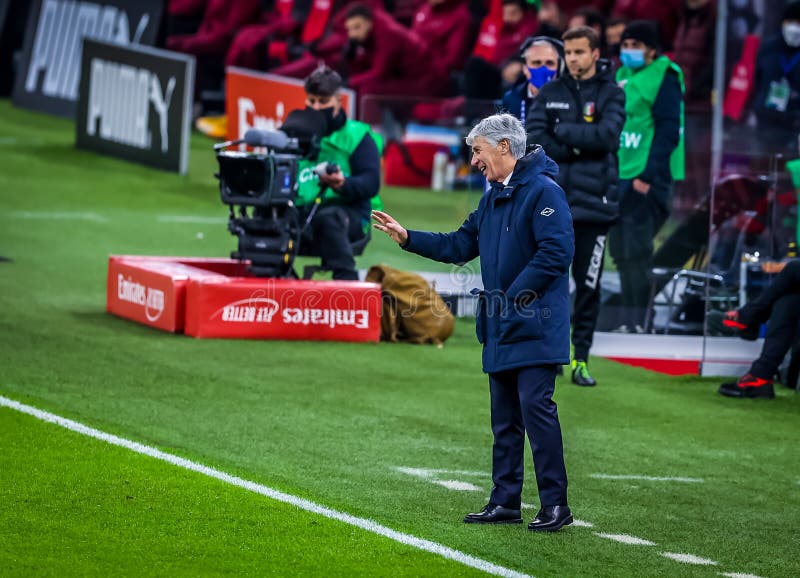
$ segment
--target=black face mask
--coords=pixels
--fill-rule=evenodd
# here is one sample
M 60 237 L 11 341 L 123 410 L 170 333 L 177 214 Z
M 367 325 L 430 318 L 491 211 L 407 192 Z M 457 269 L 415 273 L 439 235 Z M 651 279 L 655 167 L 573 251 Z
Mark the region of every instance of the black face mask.
M 326 136 L 330 134 L 334 131 L 333 124 L 334 126 L 334 113 L 333 115 L 334 108 L 326 108 L 319 111 L 325 119 L 326 129 L 325 134 Z
M 343 110 L 340 110 L 338 114 L 334 114 L 334 107 L 330 107 L 316 111 L 324 118 L 325 128 L 324 136 L 327 136 L 343 127 L 346 120 L 346 117 Z
M 619 57 L 620 55 L 621 47 L 621 43 L 616 43 L 618 44 L 610 44 L 608 47 L 609 54 L 614 57 Z

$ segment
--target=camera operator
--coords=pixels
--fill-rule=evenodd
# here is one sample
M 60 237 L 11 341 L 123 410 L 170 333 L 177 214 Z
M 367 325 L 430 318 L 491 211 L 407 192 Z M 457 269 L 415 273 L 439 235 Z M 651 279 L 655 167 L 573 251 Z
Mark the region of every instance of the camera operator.
M 358 280 L 351 244 L 369 234 L 371 209 L 382 206 L 378 194 L 380 183 L 380 150 L 383 141 L 367 124 L 347 118 L 342 106 L 340 91 L 343 84 L 340 74 L 325 66 L 321 66 L 305 79 L 306 107 L 325 113 L 327 121 L 327 130 L 321 142 L 321 149 L 317 159 L 302 161 L 299 168 L 299 187 L 297 204 L 307 215 L 318 200 L 321 204 L 310 224 L 312 239 L 312 253 L 321 256 L 324 263 L 332 270 L 334 280 Z M 323 166 L 329 162 L 328 171 Z M 329 166 L 334 163 L 338 168 Z

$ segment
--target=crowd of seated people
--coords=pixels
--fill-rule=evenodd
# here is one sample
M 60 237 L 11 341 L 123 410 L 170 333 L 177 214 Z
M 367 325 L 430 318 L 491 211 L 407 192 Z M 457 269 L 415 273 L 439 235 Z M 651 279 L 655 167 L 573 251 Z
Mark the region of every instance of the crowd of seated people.
M 711 107 L 717 0 L 167 0 L 166 48 L 188 53 L 198 58 L 197 95 L 208 89 L 223 91 L 225 66 L 237 66 L 302 79 L 323 63 L 336 70 L 358 95 L 440 98 L 445 97 L 497 100 L 524 79 L 524 57 L 519 48 L 530 36 L 560 37 L 566 29 L 586 25 L 596 30 L 601 38 L 600 55 L 619 67 L 620 37 L 628 21 L 647 19 L 657 23 L 661 50 L 679 65 L 684 74 L 686 111 L 706 113 Z M 747 96 L 748 113 L 741 122 L 773 129 L 788 125 L 794 130 L 798 71 L 793 23 L 800 25 L 800 2 L 784 0 L 779 32 L 774 39 L 767 28 L 751 73 L 753 88 Z M 728 29 L 728 80 L 747 36 L 759 30 L 760 21 L 750 3 L 731 6 Z M 784 104 L 783 93 L 790 94 Z
M 168 0 L 166 48 L 193 54 L 198 60 L 198 90 L 222 87 L 225 66 L 238 66 L 303 79 L 322 62 L 336 70 L 357 93 L 400 96 L 449 97 L 461 95 L 478 99 L 498 99 L 523 78 L 524 67 L 519 48 L 528 36 L 560 37 L 566 29 L 585 24 L 600 33 L 602 56 L 618 63 L 619 39 L 626 22 L 643 18 L 658 21 L 662 47 L 685 71 L 688 101 L 710 103 L 714 25 L 717 0 L 256 0 Z

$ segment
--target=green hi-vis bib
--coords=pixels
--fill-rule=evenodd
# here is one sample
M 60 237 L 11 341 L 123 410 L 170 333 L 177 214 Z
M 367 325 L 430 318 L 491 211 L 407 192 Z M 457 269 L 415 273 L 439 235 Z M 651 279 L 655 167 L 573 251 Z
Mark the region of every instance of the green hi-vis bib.
M 619 178 L 624 179 L 632 179 L 637 177 L 644 171 L 647 164 L 654 135 L 654 123 L 652 108 L 668 69 L 672 69 L 677 73 L 682 93 L 685 93 L 682 70 L 666 56 L 660 56 L 649 65 L 637 71 L 625 66 L 618 69 L 616 76 L 617 81 L 624 89 L 626 100 L 625 108 L 626 120 L 620 138 L 620 148 L 618 152 L 619 168 Z M 683 180 L 685 176 L 684 107 L 681 100 L 679 144 L 672 153 L 670 159 L 670 169 L 673 180 Z
M 316 161 L 306 160 L 300 161 L 298 165 L 298 192 L 297 205 L 301 207 L 313 204 L 319 194 L 319 179 L 313 169 L 320 162 L 336 163 L 347 178 L 351 173 L 351 168 L 349 164 L 349 158 L 367 134 L 374 140 L 380 156 L 383 148 L 383 140 L 381 136 L 373 132 L 368 124 L 358 121 L 348 119 L 343 127 L 330 135 L 322 139 L 320 152 Z M 322 203 L 335 203 L 342 200 L 337 192 L 329 188 L 322 197 Z M 383 204 L 378 194 L 371 198 L 371 207 L 375 210 L 383 210 Z

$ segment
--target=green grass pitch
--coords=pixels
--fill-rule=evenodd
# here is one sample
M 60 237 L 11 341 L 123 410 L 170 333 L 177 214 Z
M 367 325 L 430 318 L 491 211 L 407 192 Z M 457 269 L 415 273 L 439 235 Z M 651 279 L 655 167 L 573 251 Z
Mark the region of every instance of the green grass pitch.
M 488 528 L 461 524 L 463 515 L 484 505 L 489 488 L 490 446 L 488 391 L 471 320 L 458 320 L 455 334 L 442 349 L 409 345 L 200 340 L 163 333 L 105 314 L 105 275 L 109 253 L 227 257 L 234 244 L 212 175 L 216 168 L 210 140 L 193 136 L 189 176 L 180 177 L 74 149 L 73 123 L 17 109 L 0 101 L 0 255 L 14 260 L 0 263 L 0 394 L 99 429 L 185 457 L 241 477 L 537 577 L 717 576 L 731 574 L 792 578 L 800 575 L 800 398 L 784 388 L 773 402 L 729 400 L 714 393 L 718 380 L 667 377 L 593 357 L 591 364 L 601 386 L 586 391 L 561 378 L 557 390 L 574 515 L 594 527 L 570 527 L 554 535 L 532 535 L 523 526 Z M 370 533 L 0 408 L 0 576 L 210 575 L 471 576 L 479 571 Z M 446 230 L 456 227 L 479 199 L 475 193 L 442 193 L 385 188 L 386 209 L 408 226 Z M 402 252 L 377 234 L 358 264 L 363 267 L 382 262 L 404 269 L 448 271 L 447 267 Z M 480 489 L 457 491 L 397 470 L 402 467 L 468 472 L 438 474 L 438 481 L 457 481 Z M 601 479 L 594 474 L 697 478 L 699 483 Z M 716 566 L 680 563 L 661 553 L 689 554 L 716 562 Z M 635 547 L 596 534 L 628 534 L 656 544 Z M 524 503 L 538 505 L 528 457 Z

